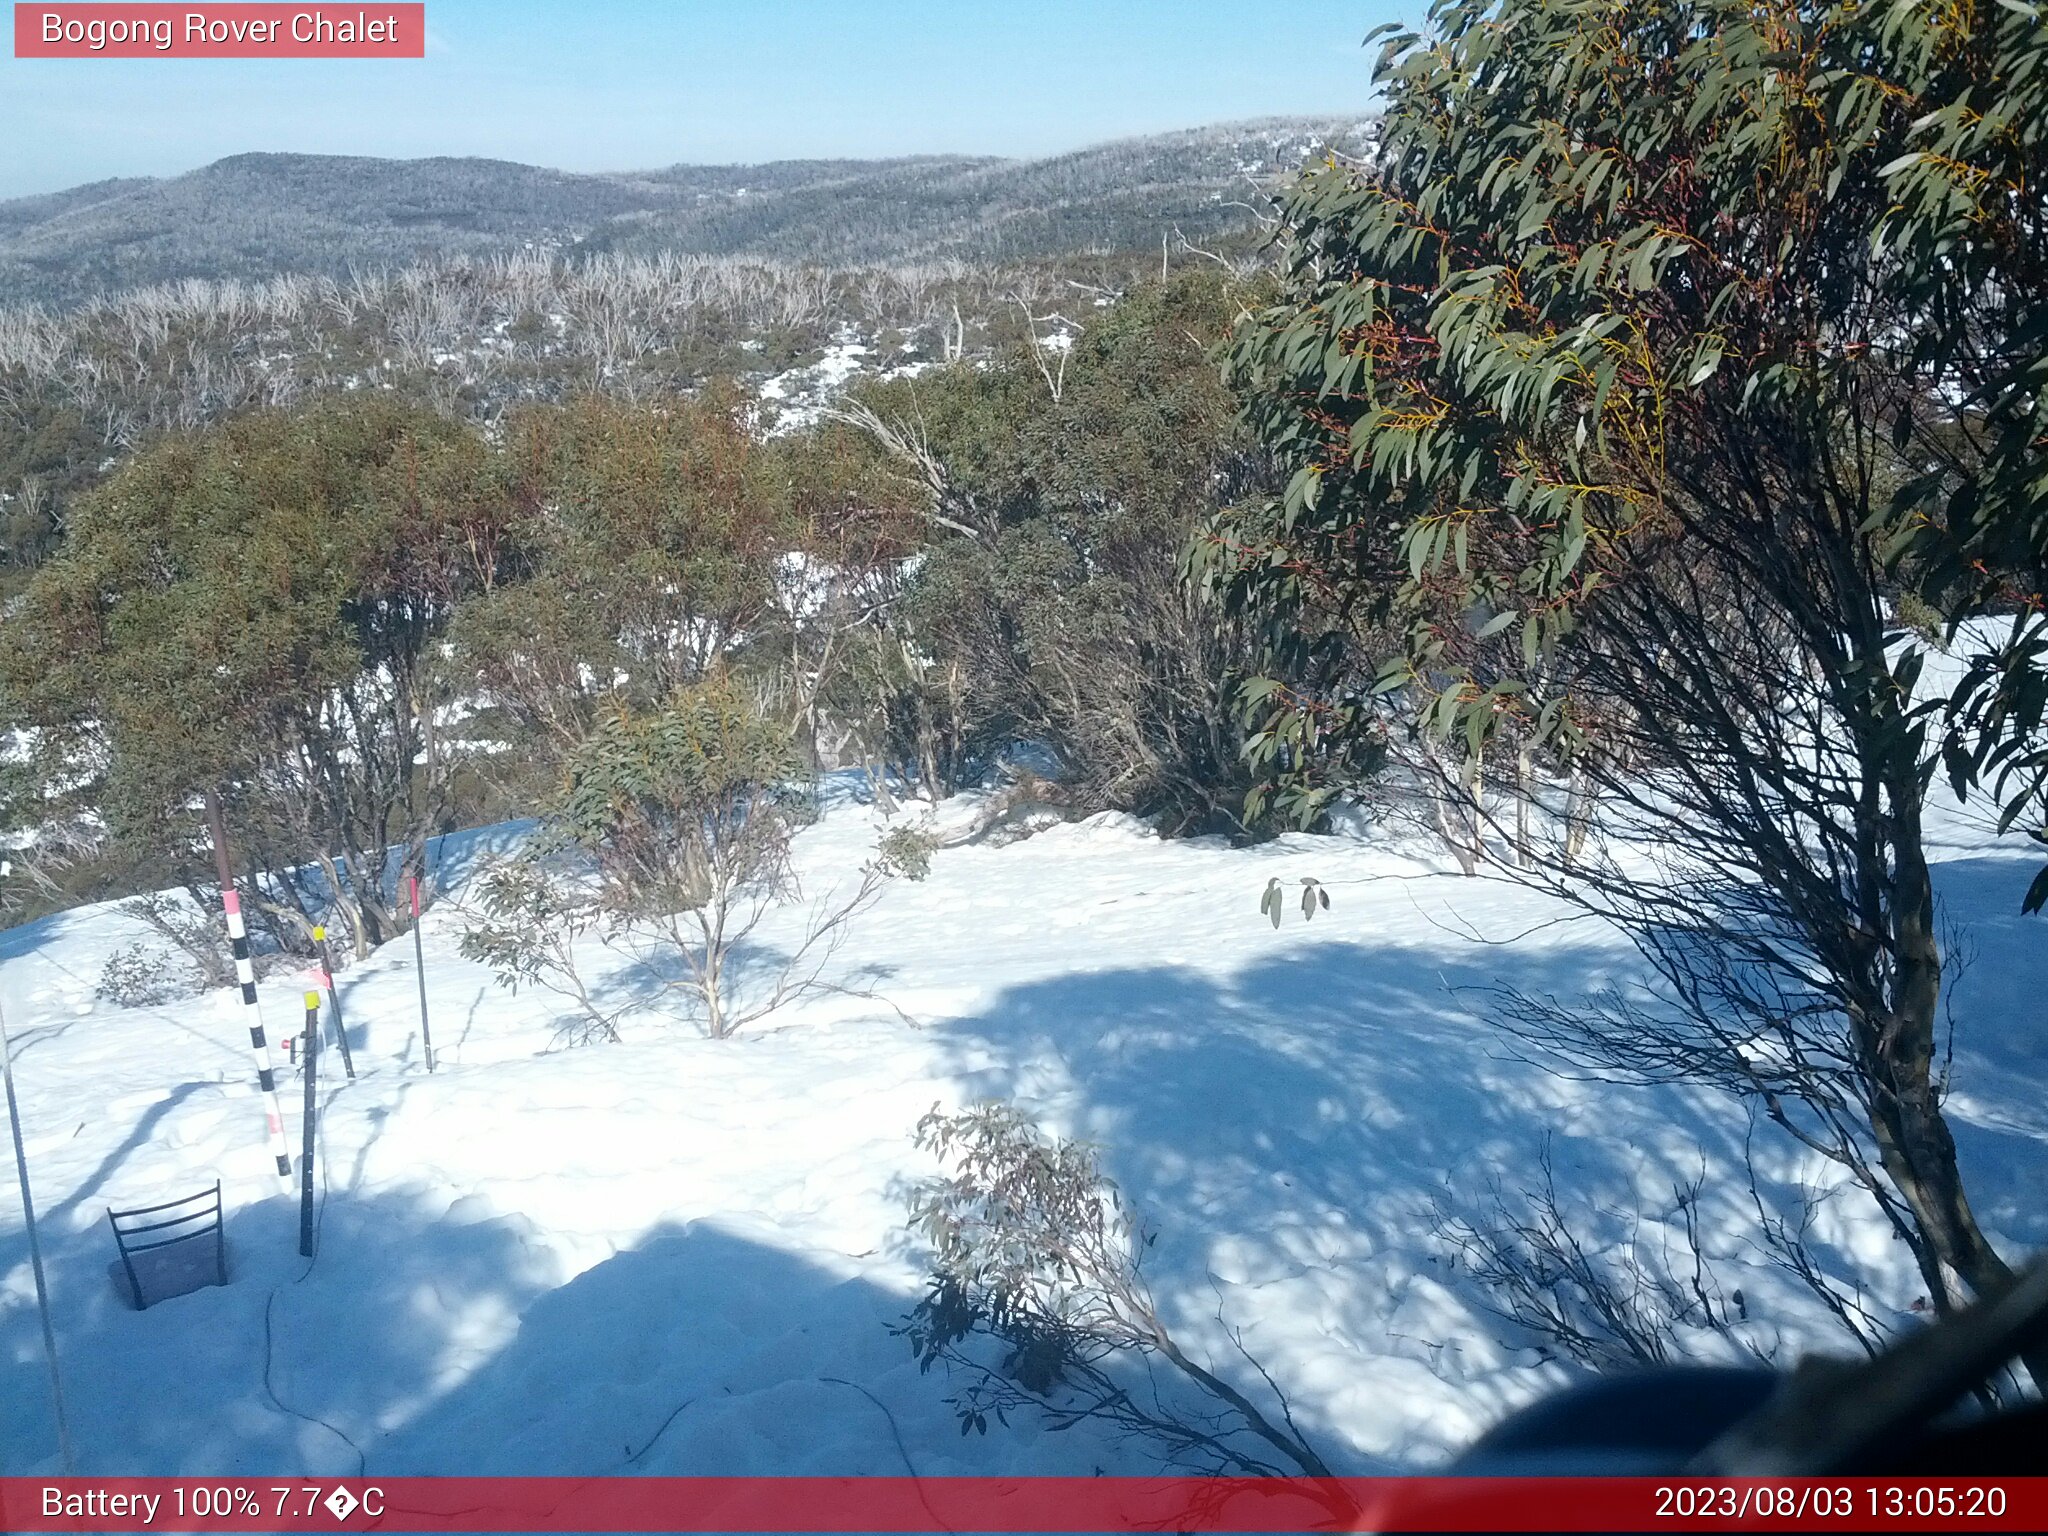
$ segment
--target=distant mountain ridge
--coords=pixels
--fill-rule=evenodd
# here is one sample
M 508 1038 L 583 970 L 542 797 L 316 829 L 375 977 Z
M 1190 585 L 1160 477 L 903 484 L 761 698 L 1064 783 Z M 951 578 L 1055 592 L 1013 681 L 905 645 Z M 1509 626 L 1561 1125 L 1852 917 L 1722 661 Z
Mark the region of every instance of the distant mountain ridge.
M 1132 138 L 1039 159 L 927 156 L 874 160 L 807 160 L 605 174 L 573 173 L 491 159 L 390 159 L 269 153 L 235 155 L 179 177 L 106 181 L 0 203 L 0 302 L 69 306 L 100 292 L 188 278 L 261 278 L 288 271 L 345 272 L 349 267 L 544 245 L 573 252 L 677 250 L 850 264 L 956 257 L 1004 259 L 1153 247 L 1175 228 L 1196 241 L 1250 225 L 1257 186 L 1269 185 L 1325 145 L 1355 145 L 1366 130 L 1362 119 L 1276 118 Z

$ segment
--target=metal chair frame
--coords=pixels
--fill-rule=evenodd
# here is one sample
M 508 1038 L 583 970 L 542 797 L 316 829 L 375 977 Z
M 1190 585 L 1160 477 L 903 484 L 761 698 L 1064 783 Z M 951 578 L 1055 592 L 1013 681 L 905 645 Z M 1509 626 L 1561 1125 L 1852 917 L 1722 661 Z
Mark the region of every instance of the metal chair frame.
M 122 1211 L 107 1211 L 137 1310 L 146 1310 L 150 1303 L 134 1264 L 136 1254 L 203 1239 L 210 1230 L 214 1240 L 215 1284 L 224 1285 L 227 1278 L 220 1183 L 218 1179 L 209 1190 L 159 1204 Z M 135 1219 L 186 1207 L 192 1208 L 161 1220 L 136 1223 Z M 132 1239 L 180 1227 L 189 1229 L 143 1243 Z

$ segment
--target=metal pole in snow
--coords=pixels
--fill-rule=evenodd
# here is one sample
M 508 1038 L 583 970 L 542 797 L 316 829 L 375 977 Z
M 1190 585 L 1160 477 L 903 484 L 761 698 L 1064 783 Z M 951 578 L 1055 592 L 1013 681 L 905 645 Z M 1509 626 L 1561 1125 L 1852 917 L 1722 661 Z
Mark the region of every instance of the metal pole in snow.
M 431 1075 L 436 1070 L 428 1018 L 427 990 L 424 975 L 423 941 L 420 921 L 421 905 L 418 877 L 409 875 L 411 903 L 415 941 L 423 1041 L 428 1070 Z
M 350 1046 L 347 1038 L 345 1021 L 339 1003 L 324 926 L 315 926 L 313 936 L 318 946 L 321 966 L 319 980 L 326 990 L 347 1079 L 353 1081 L 355 1077 Z
M 249 1022 L 251 1050 L 266 1108 L 268 1141 L 279 1178 L 290 1180 L 290 1162 L 281 1109 L 276 1089 L 273 1058 L 262 1021 L 246 929 L 233 879 L 219 798 L 209 790 L 205 799 L 221 891 L 223 907 L 242 996 Z
M 50 1381 L 50 1388 L 62 1467 L 66 1477 L 73 1474 L 74 1464 L 35 1212 L 33 1204 L 11 1059 L 11 1045 L 6 1032 L 4 1014 L 0 1014 L 0 1074 L 4 1079 L 12 1139 Z
M 299 1252 L 302 1256 L 311 1257 L 313 1253 L 314 1200 L 313 1181 L 316 1116 L 316 1076 L 319 1023 L 319 993 L 310 990 L 305 993 L 306 1017 L 303 1050 L 304 1094 Z

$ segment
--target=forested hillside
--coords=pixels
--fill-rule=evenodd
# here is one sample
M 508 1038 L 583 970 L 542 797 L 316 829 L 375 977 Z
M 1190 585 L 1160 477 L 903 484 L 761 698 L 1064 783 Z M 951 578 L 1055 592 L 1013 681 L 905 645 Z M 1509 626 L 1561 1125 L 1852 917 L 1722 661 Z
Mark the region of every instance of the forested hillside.
M 0 299 L 66 306 L 115 290 L 192 278 L 261 279 L 296 273 L 342 276 L 356 269 L 460 255 L 482 256 L 529 250 L 740 255 L 835 264 L 888 263 L 941 257 L 1016 260 L 1093 250 L 1156 249 L 1176 228 L 1197 241 L 1251 228 L 1260 192 L 1326 144 L 1356 145 L 1362 126 L 1347 120 L 1278 119 L 1121 141 L 1042 160 L 936 157 L 875 161 L 796 161 L 753 166 L 679 166 L 644 173 L 576 174 L 482 159 L 392 160 L 264 153 L 238 155 L 176 178 L 109 182 L 0 204 Z

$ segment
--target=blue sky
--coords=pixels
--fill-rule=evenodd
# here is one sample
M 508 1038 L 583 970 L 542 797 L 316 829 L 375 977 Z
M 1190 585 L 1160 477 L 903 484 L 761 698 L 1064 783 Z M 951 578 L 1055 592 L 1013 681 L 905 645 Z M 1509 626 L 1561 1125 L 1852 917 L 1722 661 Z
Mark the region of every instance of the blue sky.
M 235 152 L 267 150 L 395 156 L 482 155 L 585 171 L 814 156 L 949 152 L 1039 155 L 1128 134 L 1249 116 L 1361 110 L 1367 101 L 1366 32 L 1385 19 L 1419 20 L 1425 0 L 1018 0 L 644 0 L 427 0 L 428 57 L 416 61 L 28 60 L 0 57 L 0 196 L 23 195 L 113 176 L 174 174 Z

